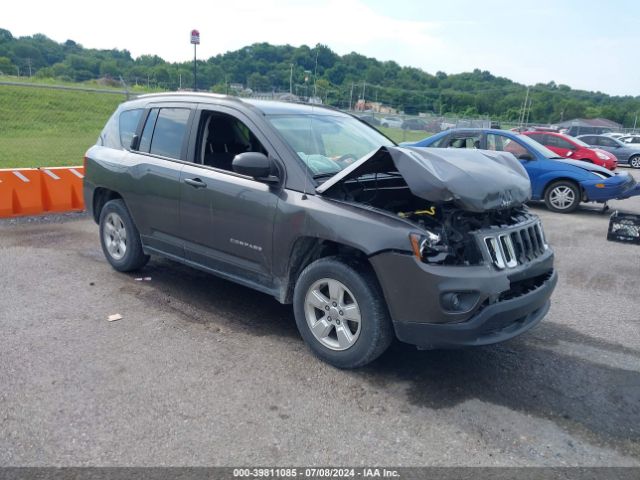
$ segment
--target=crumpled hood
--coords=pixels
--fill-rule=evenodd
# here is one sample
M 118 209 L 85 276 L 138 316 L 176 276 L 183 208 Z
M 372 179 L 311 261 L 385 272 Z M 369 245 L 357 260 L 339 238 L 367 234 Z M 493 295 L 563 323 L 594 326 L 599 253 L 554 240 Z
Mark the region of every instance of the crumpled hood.
M 592 163 L 578 160 L 562 159 L 552 159 L 564 164 L 570 165 L 581 168 L 588 171 L 598 172 L 610 176 L 612 175 L 612 172 L 603 167 L 596 165 Z
M 362 158 L 329 179 L 315 190 L 320 194 L 327 194 L 339 184 L 349 179 L 375 173 L 399 172 L 414 195 L 434 203 L 451 202 L 463 210 L 478 212 L 509 207 L 525 203 L 531 196 L 531 184 L 525 169 L 515 157 L 509 153 L 478 150 L 456 149 L 436 149 L 416 147 L 383 147 Z

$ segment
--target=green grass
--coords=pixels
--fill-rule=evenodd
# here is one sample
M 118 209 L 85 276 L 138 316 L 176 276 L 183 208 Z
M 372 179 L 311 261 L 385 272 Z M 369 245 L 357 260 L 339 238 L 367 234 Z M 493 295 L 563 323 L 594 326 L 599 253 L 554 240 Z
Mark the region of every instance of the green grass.
M 60 166 L 80 165 L 87 149 L 94 144 L 106 122 L 119 103 L 125 101 L 125 96 L 119 94 L 62 90 L 43 88 L 0 85 L 0 168 Z M 426 132 L 379 127 L 382 132 L 398 143 L 403 142 L 420 140 L 430 135 Z
M 94 144 L 106 122 L 119 103 L 125 100 L 124 95 L 98 93 L 0 85 L 0 168 L 21 167 L 64 166 L 81 164 L 83 156 L 87 149 Z
M 406 142 L 414 142 L 425 138 L 434 134 L 428 132 L 422 131 L 404 130 L 379 126 L 378 125 L 377 129 L 397 143 Z

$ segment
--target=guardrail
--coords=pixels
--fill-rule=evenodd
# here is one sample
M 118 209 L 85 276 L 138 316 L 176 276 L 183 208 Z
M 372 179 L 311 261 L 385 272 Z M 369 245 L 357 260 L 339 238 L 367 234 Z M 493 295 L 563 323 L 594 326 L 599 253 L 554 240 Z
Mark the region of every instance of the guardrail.
M 82 193 L 82 180 L 84 176 L 84 168 L 80 166 L 69 167 L 0 169 L 0 218 L 4 218 L 51 213 L 58 213 L 84 210 L 84 203 Z

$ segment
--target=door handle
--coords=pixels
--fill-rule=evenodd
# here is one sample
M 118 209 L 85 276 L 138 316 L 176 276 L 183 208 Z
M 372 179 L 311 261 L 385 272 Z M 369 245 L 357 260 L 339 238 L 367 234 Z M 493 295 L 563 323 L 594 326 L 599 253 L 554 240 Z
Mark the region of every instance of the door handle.
M 187 178 L 183 181 L 187 184 L 194 187 L 195 188 L 206 188 L 207 184 L 200 179 L 198 178 Z

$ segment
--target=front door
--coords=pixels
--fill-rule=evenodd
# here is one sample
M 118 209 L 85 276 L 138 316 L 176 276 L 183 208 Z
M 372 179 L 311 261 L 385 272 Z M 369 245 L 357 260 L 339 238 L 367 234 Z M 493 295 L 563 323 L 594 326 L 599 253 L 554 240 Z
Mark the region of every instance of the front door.
M 265 292 L 272 289 L 271 275 L 272 239 L 279 189 L 233 172 L 231 163 L 235 155 L 248 151 L 259 151 L 269 155 L 269 151 L 265 147 L 266 141 L 249 120 L 233 110 L 220 108 L 216 110 L 201 109 L 198 120 L 198 129 L 193 164 L 185 165 L 181 172 L 180 191 L 180 220 L 186 259 Z

